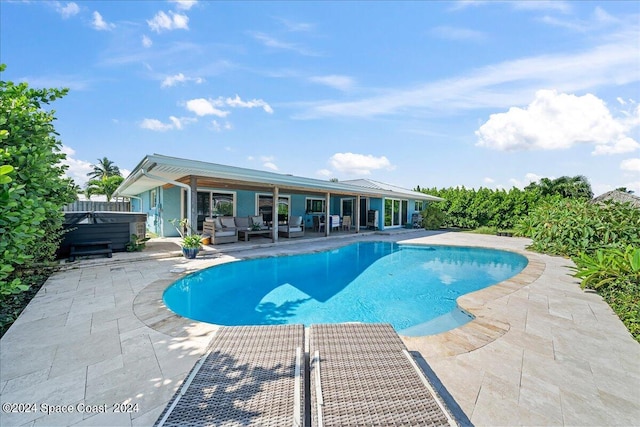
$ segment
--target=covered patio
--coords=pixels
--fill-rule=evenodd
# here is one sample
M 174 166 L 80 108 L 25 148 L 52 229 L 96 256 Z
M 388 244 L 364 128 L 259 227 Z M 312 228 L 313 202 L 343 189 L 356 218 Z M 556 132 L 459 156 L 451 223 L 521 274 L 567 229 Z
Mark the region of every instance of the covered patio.
M 161 237 L 178 236 L 170 222 L 174 219 L 187 219 L 193 231 L 201 231 L 204 219 L 223 216 L 242 217 L 262 215 L 265 221 L 271 224 L 270 241 L 278 242 L 278 225 L 286 224 L 290 217 L 301 217 L 305 233 L 321 233 L 326 237 L 335 232 L 360 233 L 366 229 L 377 230 L 408 227 L 414 215 L 418 215 L 428 201 L 439 201 L 443 199 L 422 193 L 370 180 L 360 180 L 339 182 L 315 179 L 164 156 L 154 154 L 145 157 L 116 191 L 116 196 L 132 198 L 132 211 L 146 212 L 148 216 L 148 228 Z

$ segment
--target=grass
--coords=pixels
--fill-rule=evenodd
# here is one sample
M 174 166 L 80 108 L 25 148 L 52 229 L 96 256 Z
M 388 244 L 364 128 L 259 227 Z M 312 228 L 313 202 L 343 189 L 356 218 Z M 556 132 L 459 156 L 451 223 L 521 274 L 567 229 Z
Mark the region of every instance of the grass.
M 496 235 L 498 232 L 503 233 L 509 233 L 514 234 L 514 230 L 510 229 L 500 229 L 496 227 L 486 226 L 482 226 L 474 229 L 464 230 L 463 231 L 463 232 L 475 234 Z

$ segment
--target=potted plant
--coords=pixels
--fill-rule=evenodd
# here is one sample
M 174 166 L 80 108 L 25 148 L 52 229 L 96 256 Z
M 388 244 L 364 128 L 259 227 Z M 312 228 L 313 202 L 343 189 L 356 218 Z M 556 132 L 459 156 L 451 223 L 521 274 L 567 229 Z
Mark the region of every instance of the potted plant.
M 182 241 L 182 250 L 184 257 L 190 259 L 194 259 L 198 253 L 202 244 L 202 236 L 195 234 L 192 234 L 183 236 Z

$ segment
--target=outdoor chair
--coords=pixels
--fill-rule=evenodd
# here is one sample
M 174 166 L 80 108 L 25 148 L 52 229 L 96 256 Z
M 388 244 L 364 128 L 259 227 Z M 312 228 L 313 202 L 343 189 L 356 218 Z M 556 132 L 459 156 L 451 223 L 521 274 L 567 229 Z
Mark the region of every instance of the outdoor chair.
M 351 227 L 351 216 L 348 215 L 344 215 L 342 221 L 342 230 L 350 231 Z
M 262 214 L 258 215 L 249 217 L 249 227 L 251 228 L 255 227 L 259 227 L 259 229 L 263 229 L 266 230 L 269 228 L 265 223 L 265 221 Z
M 324 216 L 313 216 L 313 227 L 314 231 L 319 232 L 325 227 L 325 220 Z
M 209 235 L 211 239 L 211 244 L 233 243 L 238 241 L 238 231 L 235 226 L 234 217 L 217 217 L 215 218 L 205 218 L 203 224 L 203 234 Z
M 340 216 L 338 215 L 331 215 L 330 218 L 330 226 L 332 230 L 334 229 L 338 230 L 340 227 Z
M 304 236 L 304 229 L 303 218 L 300 216 L 291 216 L 288 220 L 287 224 L 279 226 L 278 231 L 279 235 L 289 238 L 296 237 L 300 237 Z

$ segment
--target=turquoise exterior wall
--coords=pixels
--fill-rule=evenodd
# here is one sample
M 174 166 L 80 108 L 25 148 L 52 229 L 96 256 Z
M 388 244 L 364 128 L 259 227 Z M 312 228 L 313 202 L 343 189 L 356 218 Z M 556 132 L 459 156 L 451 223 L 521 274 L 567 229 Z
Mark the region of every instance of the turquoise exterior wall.
M 178 237 L 179 233 L 170 221 L 181 218 L 181 187 L 174 186 L 167 189 L 156 187 L 157 206 L 151 209 L 151 190 L 138 195 L 139 199 L 132 199 L 132 206 L 136 212 L 147 213 L 147 229 L 161 237 Z M 247 216 L 254 215 L 256 211 L 256 191 L 238 190 L 235 192 L 235 204 L 234 208 L 235 216 Z M 313 195 L 293 194 L 281 193 L 281 196 L 288 196 L 290 200 L 289 215 L 303 216 L 306 227 L 312 227 L 312 215 L 306 215 L 306 197 L 323 198 L 322 196 Z M 369 198 L 369 209 L 378 211 L 378 229 L 384 230 L 384 198 Z M 333 196 L 330 200 L 330 215 L 340 215 L 342 196 Z M 408 199 L 407 222 L 411 221 L 411 215 L 415 212 L 415 199 Z M 228 192 L 228 189 L 200 188 L 200 190 Z
M 161 196 L 161 199 L 159 225 L 162 237 L 179 237 L 179 233 L 175 226 L 169 222 L 173 219 L 181 219 L 181 188 L 174 185 L 173 187 L 166 189 L 159 188 Z

